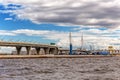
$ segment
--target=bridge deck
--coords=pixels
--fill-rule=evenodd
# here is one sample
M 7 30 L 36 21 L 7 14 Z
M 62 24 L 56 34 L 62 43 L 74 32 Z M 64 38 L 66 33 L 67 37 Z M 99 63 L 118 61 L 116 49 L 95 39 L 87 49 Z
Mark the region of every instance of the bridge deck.
M 27 47 L 25 46 L 38 47 L 54 47 L 52 48 L 57 47 L 53 45 L 43 44 L 30 43 L 20 42 L 4 42 L 0 41 L 0 46 L 12 46 L 10 47 L 14 46 L 12 47 L 17 46 L 21 46 L 25 47 L 23 46 Z

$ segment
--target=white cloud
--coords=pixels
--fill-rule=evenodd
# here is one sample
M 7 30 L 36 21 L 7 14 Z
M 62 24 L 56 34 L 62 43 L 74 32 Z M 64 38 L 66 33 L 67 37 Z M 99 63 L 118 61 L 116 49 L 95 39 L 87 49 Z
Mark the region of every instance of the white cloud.
M 19 34 L 25 34 L 29 36 L 36 35 L 37 37 L 37 35 L 41 36 L 39 35 L 44 35 L 50 33 L 50 31 L 44 30 L 33 30 L 25 29 L 22 29 L 18 30 L 12 31 L 12 33 Z
M 17 35 L 9 31 L 5 30 L 0 30 L 0 35 L 5 35 L 10 36 L 14 36 Z
M 6 18 L 4 19 L 5 21 L 14 20 L 12 18 Z

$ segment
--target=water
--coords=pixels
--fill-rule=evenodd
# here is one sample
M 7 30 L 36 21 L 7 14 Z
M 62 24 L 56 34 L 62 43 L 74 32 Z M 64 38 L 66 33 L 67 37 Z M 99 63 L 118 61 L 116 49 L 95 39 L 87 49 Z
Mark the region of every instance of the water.
M 28 59 L 0 59 L 0 80 L 120 80 L 120 57 L 113 57 L 111 58 L 52 58 Z

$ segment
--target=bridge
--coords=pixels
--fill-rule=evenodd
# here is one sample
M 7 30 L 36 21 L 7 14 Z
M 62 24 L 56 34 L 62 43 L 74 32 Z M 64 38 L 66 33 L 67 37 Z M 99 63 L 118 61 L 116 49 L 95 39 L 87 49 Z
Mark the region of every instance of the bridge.
M 20 54 L 22 47 L 25 47 L 27 52 L 27 55 L 31 54 L 30 53 L 31 48 L 35 48 L 35 49 L 38 55 L 39 53 L 41 48 L 44 50 L 45 54 L 57 54 L 58 52 L 58 47 L 54 45 L 40 44 L 29 43 L 21 42 L 8 42 L 0 41 L 0 46 L 13 47 L 15 47 L 18 55 L 20 55 Z

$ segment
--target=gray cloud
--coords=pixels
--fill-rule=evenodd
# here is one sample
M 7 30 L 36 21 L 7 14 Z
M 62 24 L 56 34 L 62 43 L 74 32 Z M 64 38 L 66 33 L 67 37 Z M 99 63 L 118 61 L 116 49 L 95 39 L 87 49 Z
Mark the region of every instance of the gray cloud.
M 18 18 L 23 19 L 28 19 L 32 21 L 32 22 L 39 23 L 47 23 L 64 24 L 80 25 L 89 26 L 95 26 L 111 28 L 114 26 L 115 27 L 119 27 L 120 25 L 120 8 L 120 4 L 119 0 L 89 0 L 91 1 L 85 0 L 75 0 L 77 1 L 69 0 L 56 0 L 58 1 L 52 0 L 33 0 L 28 1 L 20 0 L 22 1 L 12 0 L 7 0 L 3 3 L 7 3 L 20 4 L 24 6 L 25 6 L 25 8 L 20 10 L 16 10 L 12 12 L 17 15 Z

